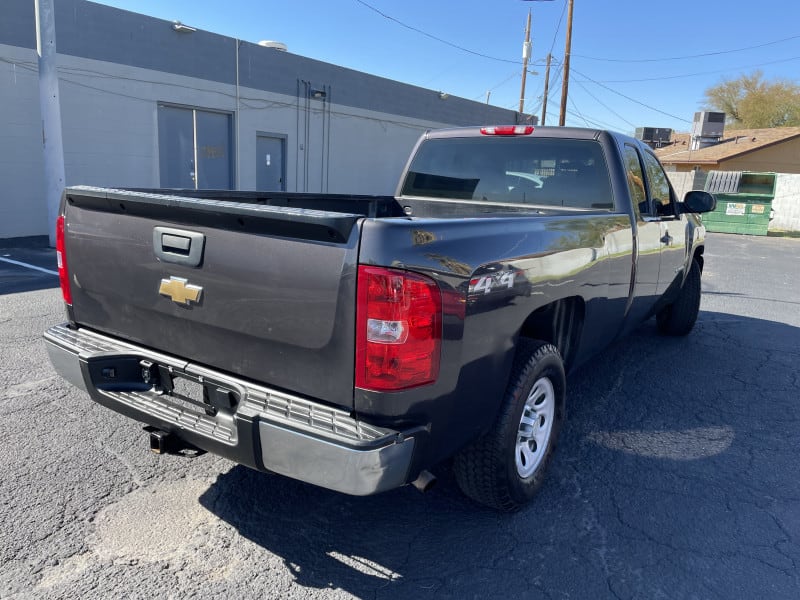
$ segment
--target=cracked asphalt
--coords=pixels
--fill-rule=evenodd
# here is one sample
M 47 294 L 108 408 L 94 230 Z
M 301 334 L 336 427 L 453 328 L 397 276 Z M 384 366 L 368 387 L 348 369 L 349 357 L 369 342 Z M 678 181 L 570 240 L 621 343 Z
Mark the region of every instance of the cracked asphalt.
M 462 498 L 446 466 L 439 469 L 440 484 L 425 496 L 409 487 L 372 497 L 355 498 L 249 470 L 208 454 L 195 458 L 151 455 L 140 425 L 100 407 L 56 377 L 47 358 L 40 333 L 64 318 L 56 278 L 4 263 L 0 267 L 0 598 L 420 598 L 602 598 L 795 599 L 800 597 L 800 274 L 800 240 L 710 234 L 708 238 L 701 315 L 692 335 L 679 339 L 660 337 L 652 320 L 607 350 L 569 380 L 568 420 L 546 482 L 536 500 L 520 513 L 499 516 Z M 53 269 L 52 251 L 0 247 L 0 254 Z

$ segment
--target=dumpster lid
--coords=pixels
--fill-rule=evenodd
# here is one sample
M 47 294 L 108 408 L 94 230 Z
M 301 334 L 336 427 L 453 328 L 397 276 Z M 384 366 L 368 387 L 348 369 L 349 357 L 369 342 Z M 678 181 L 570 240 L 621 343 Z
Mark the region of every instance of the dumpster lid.
M 742 171 L 710 171 L 705 186 L 705 191 L 712 193 L 734 193 L 738 192 L 742 175 Z

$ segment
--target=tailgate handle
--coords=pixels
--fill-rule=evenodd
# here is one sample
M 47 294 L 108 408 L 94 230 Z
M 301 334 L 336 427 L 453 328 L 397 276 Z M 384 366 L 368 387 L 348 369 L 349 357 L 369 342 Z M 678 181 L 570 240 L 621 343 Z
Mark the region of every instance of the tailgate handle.
M 204 234 L 195 232 L 165 227 L 155 227 L 153 233 L 153 240 L 154 252 L 159 260 L 193 267 L 199 266 L 202 260 L 205 240 Z

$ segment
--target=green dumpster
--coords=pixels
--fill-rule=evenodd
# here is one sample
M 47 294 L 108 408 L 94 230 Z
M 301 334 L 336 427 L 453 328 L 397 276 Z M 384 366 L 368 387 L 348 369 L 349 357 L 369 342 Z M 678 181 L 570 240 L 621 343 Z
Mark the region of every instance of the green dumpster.
M 717 171 L 711 171 L 706 181 L 705 190 L 714 194 L 717 201 L 716 209 L 703 215 L 702 220 L 708 231 L 757 235 L 767 235 L 772 203 L 775 191 L 776 173 Z

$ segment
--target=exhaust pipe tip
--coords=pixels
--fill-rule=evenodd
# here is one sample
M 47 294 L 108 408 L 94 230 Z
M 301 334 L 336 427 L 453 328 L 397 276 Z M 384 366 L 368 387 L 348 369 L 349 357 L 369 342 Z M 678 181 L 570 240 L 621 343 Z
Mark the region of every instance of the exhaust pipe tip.
M 418 478 L 413 481 L 412 484 L 416 489 L 423 493 L 428 491 L 436 484 L 437 480 L 436 476 L 426 470 L 422 470 L 419 475 Z

